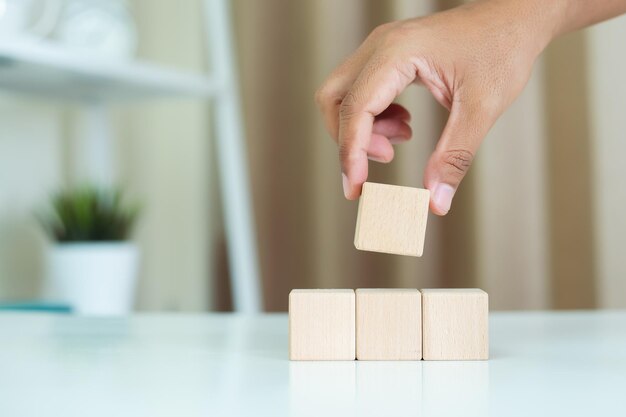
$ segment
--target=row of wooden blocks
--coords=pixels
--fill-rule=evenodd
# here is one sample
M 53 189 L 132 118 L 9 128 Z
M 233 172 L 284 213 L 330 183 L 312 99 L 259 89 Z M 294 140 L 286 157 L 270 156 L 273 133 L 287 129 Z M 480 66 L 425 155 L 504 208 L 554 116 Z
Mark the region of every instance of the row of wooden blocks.
M 291 360 L 488 360 L 488 294 L 479 289 L 362 289 L 293 289 L 289 296 L 289 356 Z

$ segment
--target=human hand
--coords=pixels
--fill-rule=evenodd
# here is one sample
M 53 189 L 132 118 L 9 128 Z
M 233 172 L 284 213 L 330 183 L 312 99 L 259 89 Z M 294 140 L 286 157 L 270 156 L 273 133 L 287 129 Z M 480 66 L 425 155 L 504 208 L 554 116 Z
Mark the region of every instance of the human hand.
M 434 214 L 444 215 L 449 211 L 453 196 L 469 168 L 481 142 L 496 120 L 521 92 L 529 77 L 534 61 L 557 31 L 561 11 L 550 2 L 526 0 L 484 0 L 429 16 L 385 24 L 375 29 L 358 49 L 330 75 L 316 94 L 316 100 L 323 114 L 327 129 L 338 144 L 345 196 L 349 199 L 357 199 L 368 174 L 368 159 L 387 164 L 395 157 L 393 145 L 410 139 L 409 111 L 392 101 L 411 83 L 422 83 L 440 104 L 449 110 L 449 118 L 425 170 L 424 186 L 431 191 L 430 209 Z

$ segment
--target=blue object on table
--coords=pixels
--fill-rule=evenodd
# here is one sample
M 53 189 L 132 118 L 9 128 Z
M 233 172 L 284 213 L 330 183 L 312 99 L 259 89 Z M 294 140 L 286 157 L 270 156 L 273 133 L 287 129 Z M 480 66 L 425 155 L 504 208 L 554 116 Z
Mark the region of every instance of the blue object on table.
M 0 311 L 21 311 L 42 312 L 55 313 L 68 314 L 72 313 L 72 307 L 67 304 L 55 302 L 38 301 L 33 301 L 5 302 L 0 302 Z

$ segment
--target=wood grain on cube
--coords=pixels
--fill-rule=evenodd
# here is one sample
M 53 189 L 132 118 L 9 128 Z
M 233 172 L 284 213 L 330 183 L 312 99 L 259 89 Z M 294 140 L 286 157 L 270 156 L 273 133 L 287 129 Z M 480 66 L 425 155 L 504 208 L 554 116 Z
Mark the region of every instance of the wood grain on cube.
M 422 256 L 423 251 L 430 196 L 429 190 L 415 188 L 365 182 L 363 186 L 359 204 L 354 244 L 357 249 L 362 250 L 413 256 Z
M 480 289 L 422 289 L 423 356 L 424 360 L 488 360 L 488 294 Z
M 422 342 L 421 293 L 416 289 L 356 289 L 356 357 L 360 360 L 422 360 Z
M 353 289 L 293 289 L 289 296 L 289 356 L 291 360 L 355 360 L 355 294 Z

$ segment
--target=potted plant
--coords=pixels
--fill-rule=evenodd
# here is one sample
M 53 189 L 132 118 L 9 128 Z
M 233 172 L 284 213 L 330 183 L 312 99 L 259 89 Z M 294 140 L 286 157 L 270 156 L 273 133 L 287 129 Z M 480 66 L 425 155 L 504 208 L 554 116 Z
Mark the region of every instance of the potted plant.
M 79 188 L 61 191 L 51 197 L 51 209 L 39 216 L 40 221 L 54 244 L 50 246 L 46 258 L 46 278 L 44 287 L 46 297 L 55 301 L 67 302 L 78 314 L 120 315 L 129 313 L 133 308 L 138 268 L 139 251 L 136 245 L 128 241 L 129 237 L 138 215 L 138 206 L 128 205 L 123 202 L 122 191 L 87 186 Z

